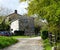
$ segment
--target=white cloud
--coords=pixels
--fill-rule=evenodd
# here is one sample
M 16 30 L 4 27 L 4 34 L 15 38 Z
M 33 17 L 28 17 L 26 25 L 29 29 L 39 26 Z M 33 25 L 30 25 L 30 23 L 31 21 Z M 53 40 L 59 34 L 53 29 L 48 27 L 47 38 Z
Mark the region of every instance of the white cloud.
M 27 2 L 24 2 L 20 3 L 19 0 L 0 0 L 0 7 L 2 7 L 2 6 L 10 9 L 14 11 L 16 8 L 18 10 L 19 14 L 23 14 L 28 12 L 23 8 L 26 8 L 28 6 Z
M 18 12 L 22 13 L 21 12 L 23 13 L 21 14 L 27 13 L 27 10 L 25 8 L 29 7 L 28 6 L 27 2 L 24 2 L 20 3 L 20 4 L 17 8 Z

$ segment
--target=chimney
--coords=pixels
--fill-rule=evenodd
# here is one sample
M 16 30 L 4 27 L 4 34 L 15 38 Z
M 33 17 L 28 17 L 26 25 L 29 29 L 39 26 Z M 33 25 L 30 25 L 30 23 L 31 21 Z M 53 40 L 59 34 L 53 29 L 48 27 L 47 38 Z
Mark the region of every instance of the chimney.
M 16 15 L 17 14 L 17 10 L 15 10 Z

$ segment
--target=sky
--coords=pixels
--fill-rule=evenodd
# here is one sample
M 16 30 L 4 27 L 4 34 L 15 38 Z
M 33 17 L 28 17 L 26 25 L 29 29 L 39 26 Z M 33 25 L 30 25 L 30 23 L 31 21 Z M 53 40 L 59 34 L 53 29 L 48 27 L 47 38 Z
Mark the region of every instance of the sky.
M 0 0 L 0 7 L 2 7 L 7 8 L 12 10 L 13 13 L 15 11 L 13 10 L 18 10 L 19 15 L 20 14 L 24 14 L 28 12 L 27 11 L 25 8 L 29 6 L 28 5 L 27 2 L 24 2 L 20 3 L 19 0 Z

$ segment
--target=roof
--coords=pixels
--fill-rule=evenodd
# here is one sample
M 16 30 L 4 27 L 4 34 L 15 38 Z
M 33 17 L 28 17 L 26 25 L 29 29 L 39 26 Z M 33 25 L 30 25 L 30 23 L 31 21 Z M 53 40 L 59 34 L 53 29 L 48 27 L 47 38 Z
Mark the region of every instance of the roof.
M 12 20 L 13 21 L 20 19 L 35 19 L 33 17 L 29 17 L 24 15 L 21 15 L 16 12 L 13 13 L 8 15 L 7 18 L 8 19 Z M 15 11 L 16 11 L 16 10 L 15 9 Z

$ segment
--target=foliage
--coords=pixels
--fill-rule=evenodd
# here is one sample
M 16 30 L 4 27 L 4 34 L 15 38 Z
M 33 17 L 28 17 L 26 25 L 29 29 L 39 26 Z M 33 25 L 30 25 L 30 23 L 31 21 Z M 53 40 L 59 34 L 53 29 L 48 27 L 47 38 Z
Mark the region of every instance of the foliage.
M 44 50 L 52 50 L 52 47 L 50 46 L 49 39 L 45 39 L 47 40 L 43 40 L 44 46 Z
M 9 15 L 12 11 L 12 10 L 2 6 L 0 6 L 0 16 L 4 16 Z
M 35 27 L 41 26 L 42 27 L 44 23 L 40 20 L 42 19 L 38 17 L 35 17 L 34 20 Z
M 11 45 L 19 41 L 17 41 L 17 40 L 10 37 L 8 37 L 0 36 L 0 48 L 3 48 Z
M 2 7 L 0 7 L 0 31 L 9 31 L 10 27 L 9 24 L 10 24 L 9 20 L 8 22 L 5 22 L 6 16 L 7 15 L 11 13 L 12 11 L 10 9 Z
M 20 0 L 20 2 L 27 1 L 25 0 Z
M 9 31 L 10 27 L 9 24 L 10 26 L 10 22 L 8 21 L 9 22 L 5 22 L 5 18 L 7 17 L 4 16 L 0 16 L 0 31 Z
M 48 31 L 42 31 L 42 34 L 41 35 L 42 39 L 47 39 L 48 37 Z
M 59 29 L 60 31 L 60 0 L 33 0 L 28 3 L 29 4 L 28 11 L 28 15 L 34 15 L 35 14 L 39 16 L 39 17 L 43 17 L 42 18 L 47 20 L 48 24 L 48 30 L 53 33 L 58 33 L 59 32 L 60 33 Z
M 48 23 L 47 28 L 48 31 L 54 33 L 52 34 L 59 33 L 60 35 L 60 0 L 33 0 L 28 3 L 29 4 L 28 11 L 28 15 L 34 15 L 35 14 L 42 18 L 47 20 Z M 46 49 L 48 50 L 50 48 Z M 46 28 L 46 27 L 45 26 L 45 28 Z M 57 35 L 56 34 L 56 36 L 57 36 Z M 47 46 L 48 48 L 48 45 Z
M 4 17 L 0 16 L 0 25 L 2 22 L 3 18 Z

